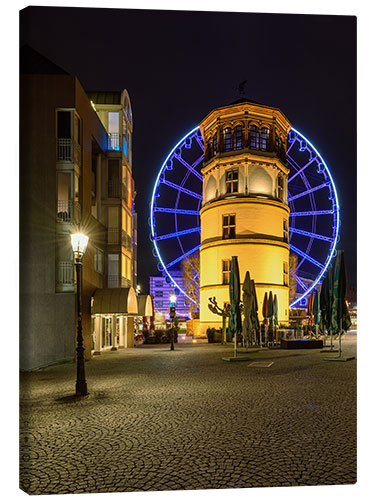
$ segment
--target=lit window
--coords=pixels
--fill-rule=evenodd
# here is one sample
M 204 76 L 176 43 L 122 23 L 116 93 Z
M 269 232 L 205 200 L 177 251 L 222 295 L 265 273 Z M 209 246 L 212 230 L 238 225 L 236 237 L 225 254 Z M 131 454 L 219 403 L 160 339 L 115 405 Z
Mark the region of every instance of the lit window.
M 230 270 L 231 260 L 229 259 L 226 259 L 222 260 L 222 284 L 229 284 L 230 280 Z
M 213 137 L 212 148 L 213 151 L 213 155 L 216 155 L 217 153 L 217 133 L 215 133 Z
M 231 128 L 225 128 L 224 131 L 224 151 L 230 151 L 232 148 L 232 132 Z
M 101 274 L 103 274 L 104 270 L 104 252 L 100 249 L 96 247 L 94 249 L 94 267 L 95 271 Z
M 234 132 L 234 150 L 238 150 L 242 149 L 242 127 L 243 126 L 239 125 L 235 127 Z
M 284 180 L 282 175 L 280 173 L 277 179 L 277 195 L 279 199 L 283 200 L 284 196 Z
M 264 126 L 261 130 L 260 141 L 260 149 L 263 151 L 268 151 L 269 149 L 269 129 L 265 127 Z
M 279 151 L 280 145 L 279 140 L 279 138 L 276 132 L 275 135 L 275 150 L 277 154 Z
M 155 297 L 163 297 L 163 291 L 161 290 L 156 290 L 155 293 Z
M 283 240 L 286 242 L 288 242 L 288 222 L 285 218 L 283 221 Z
M 288 268 L 288 264 L 287 262 L 283 262 L 283 282 L 284 286 L 288 286 L 288 279 L 289 275 Z
M 255 125 L 251 125 L 250 128 L 250 149 L 260 150 L 259 149 L 259 133 L 258 129 Z
M 230 239 L 235 238 L 235 214 L 231 214 L 227 215 L 223 215 L 223 239 Z
M 227 194 L 232 193 L 237 193 L 238 191 L 238 170 L 236 169 L 234 170 L 230 170 L 226 172 L 226 192 Z

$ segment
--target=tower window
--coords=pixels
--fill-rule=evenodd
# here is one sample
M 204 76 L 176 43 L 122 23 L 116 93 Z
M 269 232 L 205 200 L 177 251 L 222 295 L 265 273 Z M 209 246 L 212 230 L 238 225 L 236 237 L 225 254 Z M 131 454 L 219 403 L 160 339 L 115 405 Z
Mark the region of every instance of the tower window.
M 264 126 L 261 130 L 260 141 L 260 149 L 263 151 L 268 151 L 269 149 L 269 129 L 265 127 Z
M 223 239 L 231 239 L 235 238 L 235 214 L 230 214 L 226 215 L 223 215 Z
M 283 222 L 283 240 L 286 242 L 288 242 L 288 223 L 286 219 L 284 219 Z
M 288 275 L 289 277 L 288 268 L 288 264 L 287 262 L 283 262 L 283 282 L 284 286 L 288 286 Z
M 280 173 L 277 179 L 277 197 L 282 200 L 283 200 L 284 196 L 284 180 L 282 175 Z
M 259 149 L 259 131 L 258 129 L 255 125 L 251 125 L 250 128 L 250 149 L 260 150 Z
M 279 153 L 280 145 L 279 140 L 279 138 L 276 132 L 275 137 L 275 149 L 276 153 Z
M 230 170 L 226 172 L 226 192 L 227 194 L 232 193 L 237 193 L 238 191 L 238 171 L 239 170 L 235 169 L 234 170 Z
M 224 131 L 224 151 L 230 151 L 232 148 L 232 132 L 231 128 L 225 128 Z
M 243 146 L 242 145 L 243 140 L 242 139 L 242 127 L 241 125 L 237 125 L 234 130 L 234 150 L 238 150 L 242 149 Z
M 231 259 L 223 259 L 222 262 L 222 284 L 229 284 L 230 280 L 230 273 Z
M 217 153 L 217 133 L 215 133 L 213 137 L 212 144 L 213 155 L 216 155 Z

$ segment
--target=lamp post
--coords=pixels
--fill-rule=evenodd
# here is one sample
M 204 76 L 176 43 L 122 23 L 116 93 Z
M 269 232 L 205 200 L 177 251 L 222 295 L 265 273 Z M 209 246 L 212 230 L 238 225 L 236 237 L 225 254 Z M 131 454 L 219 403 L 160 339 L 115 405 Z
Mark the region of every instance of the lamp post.
M 82 292 L 82 259 L 87 247 L 88 241 L 88 237 L 81 233 L 71 234 L 71 240 L 74 257 L 74 262 L 76 270 L 77 280 L 77 345 L 76 349 L 77 355 L 77 369 L 76 392 L 76 396 L 87 395 L 87 385 L 85 377 L 84 352 L 82 329 L 82 314 L 81 310 Z
M 170 296 L 170 319 L 172 320 L 171 325 L 172 332 L 171 333 L 171 345 L 170 350 L 174 350 L 174 320 L 176 313 L 176 304 L 177 300 L 176 296 L 173 292 Z

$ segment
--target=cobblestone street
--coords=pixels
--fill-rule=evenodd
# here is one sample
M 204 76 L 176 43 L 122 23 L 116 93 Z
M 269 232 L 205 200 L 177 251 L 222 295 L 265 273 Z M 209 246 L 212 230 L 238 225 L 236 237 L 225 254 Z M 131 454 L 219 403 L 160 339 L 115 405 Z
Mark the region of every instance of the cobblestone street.
M 31 494 L 222 488 L 242 488 L 272 486 L 347 484 L 356 482 L 356 360 L 345 362 L 326 362 L 320 350 L 295 350 L 265 349 L 247 354 L 251 361 L 224 362 L 222 356 L 232 356 L 233 347 L 216 344 L 178 345 L 173 353 L 167 345 L 146 346 L 102 354 L 85 364 L 89 395 L 80 399 L 73 397 L 75 382 L 75 364 L 64 364 L 33 372 L 21 374 L 20 488 Z M 343 350 L 345 356 L 356 355 L 356 334 L 344 337 Z M 251 362 L 262 361 L 274 362 L 268 368 L 251 366 Z

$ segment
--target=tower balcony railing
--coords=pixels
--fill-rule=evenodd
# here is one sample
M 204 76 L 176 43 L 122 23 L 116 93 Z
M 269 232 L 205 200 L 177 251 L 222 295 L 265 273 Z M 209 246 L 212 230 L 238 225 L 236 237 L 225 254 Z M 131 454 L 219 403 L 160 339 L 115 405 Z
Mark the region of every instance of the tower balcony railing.
M 57 161 L 66 161 L 70 162 L 74 161 L 77 165 L 81 163 L 81 148 L 79 144 L 74 141 L 70 138 L 58 138 L 57 143 Z
M 71 200 L 57 200 L 57 222 L 75 223 L 78 224 L 81 219 L 81 207 L 79 203 Z
M 110 150 L 114 150 L 119 151 L 120 149 L 120 140 L 119 133 L 109 133 L 108 136 L 108 149 Z
M 121 232 L 121 240 L 122 246 L 123 246 L 127 249 L 125 250 L 131 251 L 131 238 L 123 229 Z
M 121 188 L 120 184 L 118 180 L 109 180 L 108 183 L 108 197 L 113 198 L 119 198 L 121 193 Z

